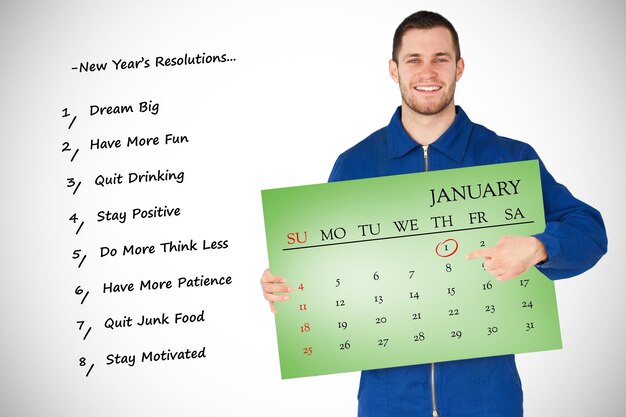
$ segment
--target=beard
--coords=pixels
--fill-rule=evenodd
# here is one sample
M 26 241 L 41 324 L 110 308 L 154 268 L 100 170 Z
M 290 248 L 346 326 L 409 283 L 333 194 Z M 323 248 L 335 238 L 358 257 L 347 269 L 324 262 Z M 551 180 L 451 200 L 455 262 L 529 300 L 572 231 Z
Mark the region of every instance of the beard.
M 408 85 L 399 80 L 400 89 L 402 101 L 413 111 L 421 115 L 435 115 L 441 112 L 451 104 L 454 98 L 456 82 L 453 82 L 446 87 L 442 87 L 443 93 L 438 101 L 421 102 L 418 99 L 415 95 L 415 91 Z

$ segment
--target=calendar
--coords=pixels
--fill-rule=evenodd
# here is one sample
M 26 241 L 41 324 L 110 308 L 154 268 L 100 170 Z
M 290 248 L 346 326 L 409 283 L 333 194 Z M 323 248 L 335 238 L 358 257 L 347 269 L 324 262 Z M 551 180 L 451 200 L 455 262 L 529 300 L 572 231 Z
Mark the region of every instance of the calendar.
M 484 270 L 482 259 L 467 260 L 465 255 L 479 248 L 494 246 L 502 235 L 531 235 L 544 231 L 545 224 L 538 160 L 527 161 L 265 190 L 262 195 L 269 263 L 273 274 L 283 276 L 294 289 L 290 301 L 277 303 L 276 326 L 282 378 L 290 378 L 562 348 L 554 283 L 534 268 L 519 277 L 501 282 Z

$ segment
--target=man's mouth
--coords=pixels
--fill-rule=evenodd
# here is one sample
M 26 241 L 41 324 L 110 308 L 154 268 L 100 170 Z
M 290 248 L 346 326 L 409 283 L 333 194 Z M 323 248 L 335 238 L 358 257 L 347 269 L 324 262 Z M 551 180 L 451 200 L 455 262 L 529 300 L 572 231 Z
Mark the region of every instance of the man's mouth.
M 439 86 L 418 86 L 414 87 L 415 90 L 420 91 L 431 92 L 440 90 L 443 87 Z

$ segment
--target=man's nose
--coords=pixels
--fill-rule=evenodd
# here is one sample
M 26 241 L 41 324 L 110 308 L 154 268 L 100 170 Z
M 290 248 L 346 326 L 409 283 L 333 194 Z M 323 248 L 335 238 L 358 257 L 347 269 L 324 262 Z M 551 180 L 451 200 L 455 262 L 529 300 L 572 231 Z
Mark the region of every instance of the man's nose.
M 434 69 L 433 65 L 429 63 L 424 63 L 421 67 L 419 73 L 422 78 L 427 79 L 435 78 L 436 76 L 436 72 Z

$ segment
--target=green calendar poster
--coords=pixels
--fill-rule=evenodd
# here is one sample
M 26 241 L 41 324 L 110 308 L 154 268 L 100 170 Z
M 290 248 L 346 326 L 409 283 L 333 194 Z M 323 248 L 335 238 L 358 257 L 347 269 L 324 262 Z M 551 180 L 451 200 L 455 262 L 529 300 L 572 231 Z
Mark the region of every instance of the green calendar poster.
M 478 248 L 493 246 L 502 235 L 530 235 L 544 231 L 545 225 L 538 161 L 527 161 L 268 190 L 262 191 L 263 206 L 270 268 L 274 274 L 284 276 L 294 288 L 289 302 L 277 303 L 276 325 L 282 378 L 289 378 L 562 348 L 554 284 L 534 268 L 518 278 L 500 282 L 484 270 L 480 259 L 466 260 L 465 255 Z

